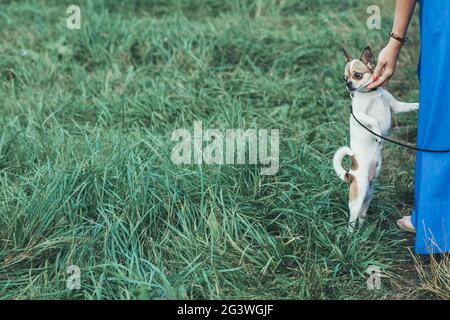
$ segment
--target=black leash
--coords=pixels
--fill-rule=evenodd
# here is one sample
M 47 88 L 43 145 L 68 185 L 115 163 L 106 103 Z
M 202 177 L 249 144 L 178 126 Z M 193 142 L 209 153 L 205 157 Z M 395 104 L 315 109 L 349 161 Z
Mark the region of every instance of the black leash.
M 376 133 L 361 123 L 355 116 L 353 112 L 353 109 L 352 102 L 350 102 L 349 106 L 351 114 L 358 124 L 375 136 L 392 143 L 409 149 L 421 152 L 432 153 L 450 153 L 450 149 L 444 150 L 434 150 L 415 147 L 395 140 L 389 138 L 384 136 L 382 136 Z

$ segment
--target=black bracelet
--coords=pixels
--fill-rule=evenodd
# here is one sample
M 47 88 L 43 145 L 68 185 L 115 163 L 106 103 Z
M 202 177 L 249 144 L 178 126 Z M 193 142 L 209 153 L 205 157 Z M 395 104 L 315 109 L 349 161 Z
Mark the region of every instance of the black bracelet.
M 391 33 L 390 31 L 389 36 L 392 38 L 398 41 L 403 45 L 407 44 L 408 38 L 406 35 L 405 38 L 403 38 L 397 35 L 392 32 Z

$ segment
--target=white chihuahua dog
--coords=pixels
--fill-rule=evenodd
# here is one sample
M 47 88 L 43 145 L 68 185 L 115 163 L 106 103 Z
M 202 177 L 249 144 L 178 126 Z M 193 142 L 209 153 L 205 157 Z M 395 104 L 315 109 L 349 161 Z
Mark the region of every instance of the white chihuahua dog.
M 352 232 L 357 221 L 361 225 L 366 216 L 373 195 L 374 183 L 380 172 L 382 160 L 382 140 L 364 129 L 351 115 L 350 120 L 350 147 L 345 146 L 338 149 L 333 158 L 333 166 L 340 179 L 349 184 L 349 205 L 350 215 L 348 231 Z M 362 52 L 360 59 L 352 59 L 344 48 L 344 53 L 347 60 L 344 77 L 347 89 L 353 97 L 353 112 L 355 117 L 365 126 L 378 135 L 387 136 L 391 126 L 391 112 L 398 113 L 416 110 L 420 106 L 416 103 L 405 103 L 397 101 L 390 93 L 381 88 L 370 90 L 366 88 L 373 80 L 373 74 L 376 64 L 375 59 L 369 47 Z M 350 156 L 352 161 L 350 170 L 346 171 L 342 166 L 342 161 L 345 156 Z

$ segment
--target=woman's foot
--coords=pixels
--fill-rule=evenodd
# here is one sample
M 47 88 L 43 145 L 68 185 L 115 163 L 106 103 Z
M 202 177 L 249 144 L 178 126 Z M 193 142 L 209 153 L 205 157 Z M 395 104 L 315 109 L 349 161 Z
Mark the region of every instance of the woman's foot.
M 400 219 L 397 220 L 397 225 L 401 230 L 405 231 L 416 234 L 416 231 L 412 223 L 411 219 L 411 215 L 407 215 L 409 216 L 404 216 Z

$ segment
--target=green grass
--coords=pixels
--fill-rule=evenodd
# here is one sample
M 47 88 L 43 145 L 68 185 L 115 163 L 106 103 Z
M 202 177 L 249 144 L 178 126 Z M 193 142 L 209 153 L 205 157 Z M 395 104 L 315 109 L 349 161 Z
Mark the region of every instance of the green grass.
M 208 299 L 227 298 L 356 299 L 415 297 L 414 260 L 408 250 L 414 242 L 395 229 L 395 220 L 413 204 L 413 153 L 387 144 L 383 169 L 366 225 L 347 237 L 347 188 L 334 174 L 330 162 L 335 149 L 348 143 L 348 97 L 341 80 L 345 61 L 339 49 L 342 44 L 356 55 L 368 44 L 378 53 L 392 24 L 392 1 L 376 1 L 382 5 L 382 30 L 366 30 L 366 8 L 375 1 L 306 0 L 218 0 L 80 1 L 82 29 L 74 32 L 65 28 L 66 8 L 72 1 L 2 1 L 0 13 L 0 299 L 68 298 L 73 299 L 116 299 L 157 298 Z M 206 128 L 272 128 L 280 130 L 280 172 L 275 176 L 260 176 L 258 165 L 176 166 L 170 161 L 172 131 L 177 128 L 192 129 L 195 120 L 203 121 Z M 411 29 L 411 43 L 402 53 L 397 75 L 388 88 L 401 99 L 415 101 L 418 95 L 416 76 L 418 31 L 416 16 Z M 411 142 L 415 140 L 416 114 L 400 115 L 393 136 Z M 367 266 L 378 265 L 383 271 L 382 290 L 366 290 Z M 66 290 L 67 266 L 76 264 L 81 270 L 81 290 Z

